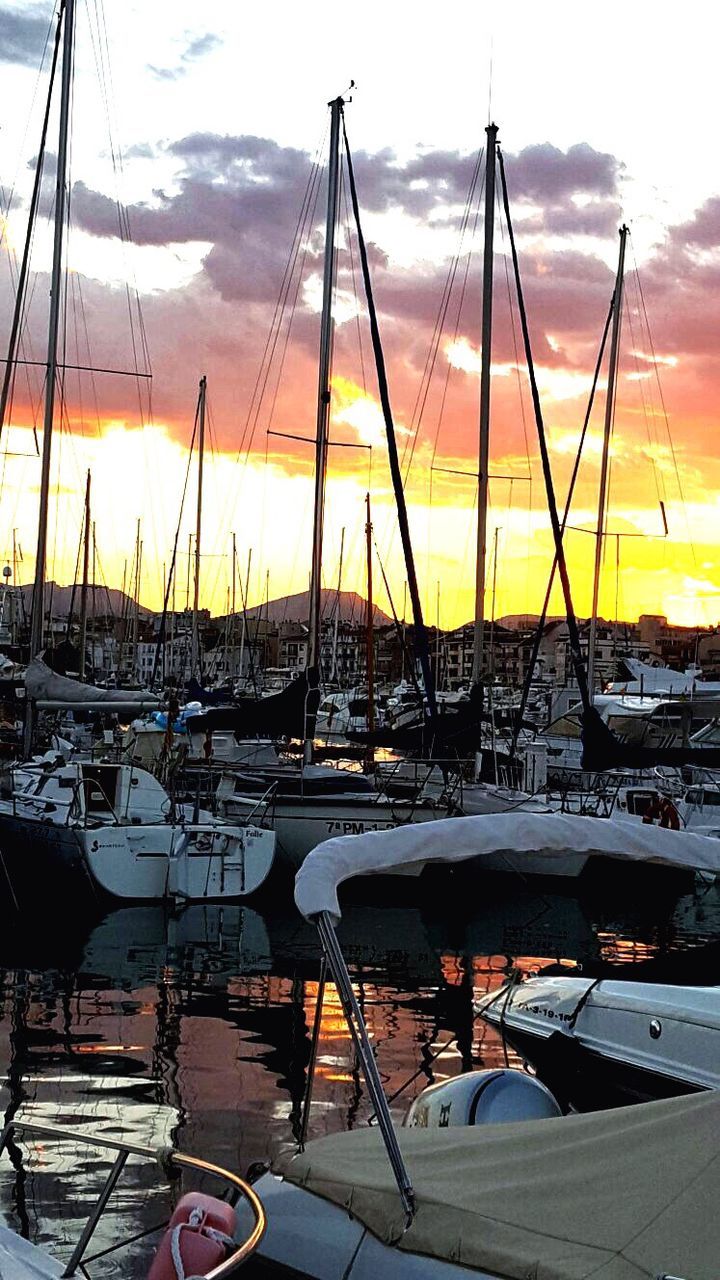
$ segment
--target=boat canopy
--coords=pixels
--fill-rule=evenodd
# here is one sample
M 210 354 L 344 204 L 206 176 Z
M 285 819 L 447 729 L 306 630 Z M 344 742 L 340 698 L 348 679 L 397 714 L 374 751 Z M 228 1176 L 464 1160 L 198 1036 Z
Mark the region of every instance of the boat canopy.
M 379 1240 L 400 1249 L 515 1280 L 643 1280 L 668 1275 L 717 1280 L 720 1251 L 720 1093 L 712 1092 L 589 1114 L 497 1125 L 430 1129 L 414 1128 L 399 1130 L 398 1141 L 413 1183 L 418 1210 L 405 1232 L 405 1216 L 379 1130 L 366 1128 L 314 1140 L 300 1155 L 282 1157 L 274 1168 L 289 1181 L 352 1212 Z
M 526 813 L 518 810 L 507 813 L 450 818 L 400 826 L 389 830 L 332 838 L 313 848 L 296 875 L 295 900 L 299 910 L 308 920 L 326 911 L 336 924 L 341 917 L 337 894 L 338 885 L 353 876 L 365 874 L 419 874 L 428 863 L 454 863 L 490 855 L 529 853 L 553 856 L 566 855 L 568 851 L 636 862 L 650 862 L 680 869 L 706 871 L 716 875 L 720 870 L 720 842 L 714 838 L 642 824 L 566 814 Z

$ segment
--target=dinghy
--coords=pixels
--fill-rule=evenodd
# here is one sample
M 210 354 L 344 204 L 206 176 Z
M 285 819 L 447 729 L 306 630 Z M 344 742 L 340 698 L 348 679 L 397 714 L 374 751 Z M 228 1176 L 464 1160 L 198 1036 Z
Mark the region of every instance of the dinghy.
M 509 984 L 480 1000 L 475 1009 L 484 1020 L 498 1028 L 513 1046 L 534 1064 L 543 1080 L 576 1107 L 589 1099 L 636 1100 L 720 1088 L 720 987 L 693 987 L 571 977 L 538 976 L 515 985 Z

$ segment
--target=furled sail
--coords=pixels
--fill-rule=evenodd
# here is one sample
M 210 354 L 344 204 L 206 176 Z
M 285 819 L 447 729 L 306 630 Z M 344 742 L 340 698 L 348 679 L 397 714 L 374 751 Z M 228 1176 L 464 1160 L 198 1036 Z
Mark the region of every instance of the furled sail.
M 156 707 L 159 703 L 158 697 L 144 690 L 103 689 L 55 673 L 39 656 L 29 663 L 25 673 L 24 682 L 28 698 L 40 705 L 94 707 L 99 704 L 118 707 Z

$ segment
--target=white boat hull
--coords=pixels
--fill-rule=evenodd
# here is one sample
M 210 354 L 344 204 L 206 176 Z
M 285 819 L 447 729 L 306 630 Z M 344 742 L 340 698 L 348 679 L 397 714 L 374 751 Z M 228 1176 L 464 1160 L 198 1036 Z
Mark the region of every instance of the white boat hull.
M 156 824 L 113 826 L 80 830 L 78 834 L 90 875 L 99 888 L 116 898 L 135 900 L 161 900 L 171 898 L 191 901 L 241 899 L 258 889 L 270 872 L 275 855 L 275 836 L 273 832 L 254 827 L 200 825 L 180 827 Z
M 296 870 L 312 850 L 324 841 L 341 836 L 358 835 L 447 818 L 447 809 L 405 801 L 370 801 L 364 796 L 336 796 L 282 799 L 269 806 L 266 817 L 277 835 L 279 857 Z M 571 850 L 552 854 L 522 850 L 515 854 L 511 852 L 483 855 L 482 869 L 489 872 L 518 872 L 524 875 L 575 879 L 580 876 L 588 861 L 588 855 Z M 257 798 L 234 795 L 225 803 L 228 819 L 242 819 L 259 815 Z
M 527 980 L 506 997 L 504 992 L 492 1002 L 483 999 L 477 1009 L 486 1020 L 499 1027 L 535 1061 L 545 1063 L 552 1046 L 560 1069 L 564 1041 L 574 1042 L 583 1055 L 573 1061 L 573 1070 L 584 1060 L 604 1065 L 604 1071 L 626 1076 L 627 1092 L 637 1093 L 641 1077 L 649 1093 L 720 1089 L 720 987 L 689 987 L 607 980 L 596 983 L 584 978 L 540 977 Z

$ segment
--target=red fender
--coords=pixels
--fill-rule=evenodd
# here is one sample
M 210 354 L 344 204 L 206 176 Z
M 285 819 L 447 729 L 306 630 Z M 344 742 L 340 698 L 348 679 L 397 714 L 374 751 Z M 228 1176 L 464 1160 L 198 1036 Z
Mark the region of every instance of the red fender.
M 177 1241 L 185 1277 L 202 1276 L 225 1259 L 227 1255 L 227 1246 L 207 1233 L 208 1228 L 233 1239 L 236 1225 L 236 1213 L 232 1207 L 219 1199 L 195 1191 L 184 1194 L 178 1203 L 158 1248 L 146 1280 L 180 1280 L 173 1258 L 172 1244 L 178 1225 L 187 1224 L 177 1235 Z

